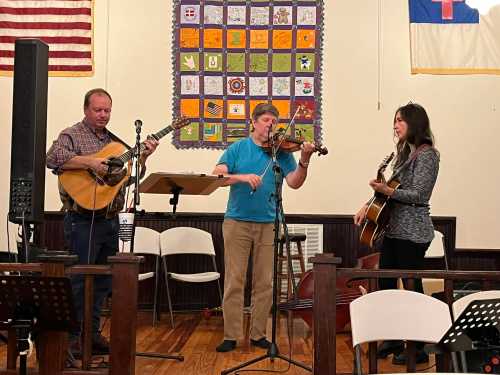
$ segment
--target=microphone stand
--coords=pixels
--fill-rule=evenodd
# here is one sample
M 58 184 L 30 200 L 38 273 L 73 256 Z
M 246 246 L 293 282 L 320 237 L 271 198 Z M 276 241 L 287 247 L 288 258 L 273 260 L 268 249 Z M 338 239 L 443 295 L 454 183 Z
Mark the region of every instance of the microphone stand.
M 134 197 L 132 209 L 132 212 L 137 213 L 137 208 L 140 204 L 139 183 L 140 178 L 141 174 L 139 161 L 141 152 L 141 147 L 140 136 L 142 124 L 142 120 L 135 120 L 136 134 L 136 143 L 134 151 L 135 163 L 135 175 L 136 173 L 134 184 Z M 136 352 L 135 355 L 143 357 L 165 359 L 172 359 L 180 361 L 184 361 L 184 357 L 181 355 L 173 355 L 165 354 L 154 352 Z M 134 219 L 131 242 L 130 247 L 130 252 L 133 253 L 135 238 L 135 214 Z
M 225 375 L 239 370 L 250 365 L 269 358 L 272 363 L 276 357 L 289 363 L 302 368 L 312 373 L 312 368 L 302 363 L 280 354 L 276 341 L 277 337 L 278 301 L 278 268 L 277 270 L 280 227 L 280 218 L 282 223 L 287 244 L 289 247 L 288 230 L 285 221 L 285 217 L 282 202 L 282 171 L 277 160 L 277 154 L 280 144 L 272 133 L 270 127 L 268 137 L 271 147 L 271 159 L 273 167 L 274 177 L 274 183 L 275 189 L 270 198 L 275 200 L 274 241 L 273 264 L 273 279 L 272 328 L 271 343 L 267 353 L 263 355 L 226 370 L 221 371 L 221 375 Z M 290 252 L 288 248 L 288 256 L 290 256 Z
M 134 253 L 135 223 L 135 215 L 137 212 L 137 208 L 140 204 L 139 184 L 140 176 L 140 162 L 139 162 L 141 150 L 140 136 L 141 132 L 142 122 L 141 120 L 137 119 L 134 124 L 136 129 L 136 143 L 134 149 L 134 155 L 135 171 L 134 192 L 134 196 L 132 208 L 132 212 L 134 213 L 134 222 L 133 226 L 131 242 L 130 247 L 130 253 Z

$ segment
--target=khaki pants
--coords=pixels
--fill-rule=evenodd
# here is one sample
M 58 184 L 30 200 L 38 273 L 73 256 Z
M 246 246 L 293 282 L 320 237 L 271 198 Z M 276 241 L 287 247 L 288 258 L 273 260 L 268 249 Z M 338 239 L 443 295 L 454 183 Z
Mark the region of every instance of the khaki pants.
M 224 340 L 237 340 L 243 336 L 243 305 L 248 261 L 251 250 L 253 254 L 253 265 L 251 305 L 250 338 L 256 340 L 265 337 L 267 321 L 272 303 L 273 244 L 274 238 L 273 223 L 262 223 L 238 221 L 230 219 L 225 219 L 223 225 L 225 273 L 223 308 L 224 322 Z

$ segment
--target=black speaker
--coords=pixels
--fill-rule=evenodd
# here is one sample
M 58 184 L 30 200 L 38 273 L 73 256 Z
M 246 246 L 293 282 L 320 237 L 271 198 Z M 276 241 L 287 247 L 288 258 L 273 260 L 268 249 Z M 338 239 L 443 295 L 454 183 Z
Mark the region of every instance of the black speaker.
M 43 222 L 44 206 L 46 138 L 47 110 L 48 64 L 48 45 L 36 39 L 18 39 L 15 43 L 14 75 L 13 94 L 10 190 L 9 220 L 16 223 L 27 222 Z

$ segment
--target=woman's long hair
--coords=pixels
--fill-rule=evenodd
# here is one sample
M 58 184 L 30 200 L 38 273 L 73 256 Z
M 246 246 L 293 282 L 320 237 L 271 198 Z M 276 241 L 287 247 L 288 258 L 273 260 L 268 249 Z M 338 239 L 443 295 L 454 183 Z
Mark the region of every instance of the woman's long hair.
M 432 147 L 434 146 L 434 137 L 430 128 L 430 123 L 429 118 L 425 110 L 421 105 L 414 103 L 409 103 L 397 109 L 394 116 L 393 124 L 395 124 L 398 112 L 402 118 L 408 125 L 406 140 L 399 140 L 396 146 L 397 154 L 394 164 L 396 168 L 400 166 L 407 161 L 412 151 L 412 147 L 409 145 L 414 145 L 414 149 L 418 149 L 421 145 L 426 144 Z

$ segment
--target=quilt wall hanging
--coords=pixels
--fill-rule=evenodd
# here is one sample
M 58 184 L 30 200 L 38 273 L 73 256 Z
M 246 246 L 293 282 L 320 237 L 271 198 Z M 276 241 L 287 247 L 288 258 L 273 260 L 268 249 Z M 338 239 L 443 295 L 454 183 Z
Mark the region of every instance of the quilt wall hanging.
M 289 134 L 321 143 L 321 78 L 323 23 L 323 1 L 297 0 L 252 1 L 222 0 L 174 0 L 174 24 L 173 57 L 174 87 L 173 114 L 186 116 L 192 121 L 189 125 L 177 131 L 174 137 L 174 143 L 177 148 L 208 148 L 223 149 L 233 142 L 249 135 L 251 110 L 260 102 L 269 102 L 275 105 L 280 113 L 280 127 L 285 127 L 296 113 L 295 120 L 289 130 Z

